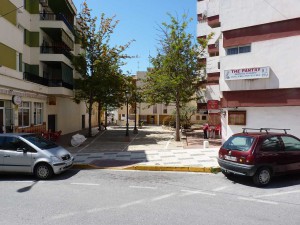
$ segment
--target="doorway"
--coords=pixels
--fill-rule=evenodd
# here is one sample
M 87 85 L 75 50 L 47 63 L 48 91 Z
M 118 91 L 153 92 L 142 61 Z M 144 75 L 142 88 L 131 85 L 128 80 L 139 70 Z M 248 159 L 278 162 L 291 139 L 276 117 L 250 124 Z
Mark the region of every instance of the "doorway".
M 85 115 L 82 115 L 82 129 L 86 128 L 85 127 Z
M 4 108 L 0 108 L 0 133 L 3 133 L 4 131 Z
M 56 131 L 56 115 L 48 115 L 48 130 L 52 130 L 50 131 L 54 132 Z

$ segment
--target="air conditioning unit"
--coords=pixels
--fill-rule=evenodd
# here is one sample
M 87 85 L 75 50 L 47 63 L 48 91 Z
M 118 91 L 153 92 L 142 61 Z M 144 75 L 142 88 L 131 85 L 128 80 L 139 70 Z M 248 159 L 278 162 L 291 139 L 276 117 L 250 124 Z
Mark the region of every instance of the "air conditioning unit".
M 39 0 L 40 4 L 44 7 L 47 7 L 48 5 L 48 0 Z

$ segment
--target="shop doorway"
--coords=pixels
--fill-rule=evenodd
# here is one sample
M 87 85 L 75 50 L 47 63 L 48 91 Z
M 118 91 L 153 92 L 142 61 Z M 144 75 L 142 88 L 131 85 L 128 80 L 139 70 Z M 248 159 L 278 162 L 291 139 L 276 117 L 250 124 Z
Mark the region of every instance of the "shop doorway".
M 0 133 L 3 133 L 4 131 L 4 108 L 0 108 Z
M 85 127 L 85 115 L 82 115 L 82 129 L 86 128 Z
M 48 130 L 52 130 L 50 131 L 54 132 L 56 131 L 56 115 L 48 115 Z

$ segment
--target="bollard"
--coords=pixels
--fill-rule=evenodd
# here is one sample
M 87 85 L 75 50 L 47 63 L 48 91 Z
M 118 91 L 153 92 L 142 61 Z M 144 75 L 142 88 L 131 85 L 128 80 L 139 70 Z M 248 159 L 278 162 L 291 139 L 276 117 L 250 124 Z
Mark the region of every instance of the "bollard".
M 204 140 L 203 145 L 204 150 L 205 148 L 209 148 L 209 141 L 205 141 Z

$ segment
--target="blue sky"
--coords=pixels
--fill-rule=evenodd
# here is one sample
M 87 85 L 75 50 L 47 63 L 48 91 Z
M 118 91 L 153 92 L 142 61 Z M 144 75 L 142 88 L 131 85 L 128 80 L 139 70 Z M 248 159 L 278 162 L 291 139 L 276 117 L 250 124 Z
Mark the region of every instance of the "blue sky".
M 87 0 L 88 7 L 92 9 L 93 16 L 98 16 L 99 19 L 101 13 L 105 13 L 106 17 L 111 17 L 116 14 L 116 19 L 120 21 L 112 37 L 112 44 L 122 45 L 135 38 L 135 40 L 128 49 L 126 53 L 130 55 L 138 55 L 138 58 L 131 59 L 127 61 L 127 65 L 121 68 L 126 74 L 127 70 L 130 74 L 136 74 L 136 71 L 146 71 L 147 67 L 149 67 L 149 52 L 151 56 L 155 56 L 158 45 L 159 26 L 163 22 L 169 22 L 169 18 L 166 13 L 169 13 L 180 18 L 184 13 L 188 15 L 188 18 L 193 18 L 193 21 L 189 25 L 187 32 L 193 34 L 196 39 L 196 8 L 197 0 Z M 83 0 L 73 0 L 78 12 L 80 11 L 80 6 Z

